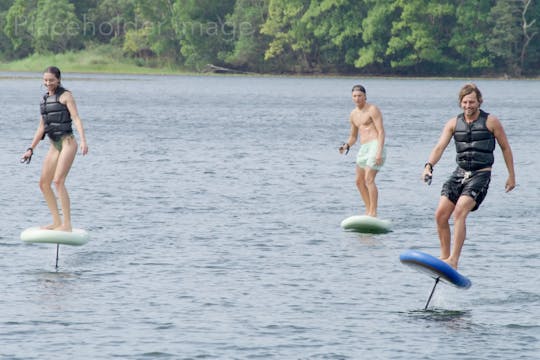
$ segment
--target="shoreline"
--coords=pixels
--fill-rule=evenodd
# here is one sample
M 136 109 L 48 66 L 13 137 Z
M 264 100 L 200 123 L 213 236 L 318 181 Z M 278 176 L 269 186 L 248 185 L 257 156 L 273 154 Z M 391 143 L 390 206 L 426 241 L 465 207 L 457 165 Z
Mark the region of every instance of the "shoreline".
M 505 74 L 458 76 L 444 75 L 434 76 L 383 74 L 341 73 L 252 73 L 202 71 L 187 70 L 175 65 L 163 66 L 144 66 L 136 63 L 135 59 L 127 59 L 117 52 L 109 52 L 106 46 L 74 52 L 70 52 L 59 54 L 32 55 L 23 59 L 8 62 L 0 61 L 0 73 L 40 73 L 48 66 L 54 65 L 60 68 L 63 73 L 118 75 L 178 76 L 198 76 L 263 77 L 318 78 L 352 78 L 375 79 L 448 80 L 452 79 L 470 81 L 470 79 L 487 80 L 540 80 L 540 76 L 522 77 L 511 77 Z
M 342 74 L 336 73 L 314 74 L 299 73 L 295 74 L 261 73 L 237 74 L 231 74 L 185 71 L 170 71 L 166 69 L 158 68 L 141 68 L 141 70 L 135 71 L 110 69 L 106 70 L 91 70 L 83 68 L 63 67 L 56 65 L 61 69 L 62 74 L 95 75 L 142 76 L 194 76 L 209 77 L 213 76 L 226 77 L 264 77 L 287 78 L 340 78 L 347 79 L 351 78 L 362 79 L 415 80 L 451 80 L 474 81 L 480 80 L 491 81 L 498 81 L 502 80 L 511 81 L 540 81 L 540 77 L 516 77 L 477 75 L 479 76 L 413 76 L 391 75 L 357 74 Z M 20 69 L 6 68 L 0 62 L 0 79 L 17 78 L 32 78 L 32 74 L 36 75 L 40 78 L 43 69 Z M 21 74 L 19 75 L 8 75 L 10 74 Z

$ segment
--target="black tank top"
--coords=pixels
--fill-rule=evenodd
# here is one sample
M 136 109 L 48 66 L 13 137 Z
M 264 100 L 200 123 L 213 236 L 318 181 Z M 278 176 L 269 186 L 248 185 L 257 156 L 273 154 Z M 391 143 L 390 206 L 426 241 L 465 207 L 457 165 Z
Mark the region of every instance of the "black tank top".
M 63 135 L 72 133 L 72 120 L 69 111 L 66 106 L 59 101 L 61 95 L 66 91 L 63 87 L 59 87 L 53 95 L 46 94 L 44 95 L 40 104 L 40 111 L 44 121 L 45 127 L 45 134 L 47 134 L 51 140 L 58 141 Z
M 473 122 L 469 124 L 465 121 L 463 114 L 458 115 L 454 134 L 454 138 L 456 149 L 456 161 L 459 167 L 467 171 L 473 171 L 492 166 L 494 162 L 495 137 L 492 132 L 488 129 L 486 124 L 488 113 L 480 110 L 479 118 Z

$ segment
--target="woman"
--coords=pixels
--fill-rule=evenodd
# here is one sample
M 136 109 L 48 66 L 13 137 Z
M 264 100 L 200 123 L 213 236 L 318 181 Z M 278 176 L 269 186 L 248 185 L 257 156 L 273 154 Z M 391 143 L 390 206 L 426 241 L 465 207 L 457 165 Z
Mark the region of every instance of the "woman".
M 74 98 L 71 93 L 61 86 L 61 73 L 57 67 L 52 66 L 46 69 L 43 75 L 43 81 L 47 91 L 44 95 L 40 105 L 41 117 L 40 122 L 31 144 L 20 161 L 30 163 L 34 149 L 47 133 L 51 141 L 49 149 L 44 161 L 40 181 L 40 187 L 53 218 L 53 223 L 42 228 L 51 230 L 72 231 L 69 196 L 65 186 L 66 178 L 71 167 L 77 151 L 77 144 L 72 129 L 72 123 L 74 123 L 80 138 L 80 148 L 83 155 L 87 154 L 88 150 L 82 122 L 78 114 Z M 56 198 L 51 186 L 53 182 L 61 205 L 63 220 L 60 215 Z

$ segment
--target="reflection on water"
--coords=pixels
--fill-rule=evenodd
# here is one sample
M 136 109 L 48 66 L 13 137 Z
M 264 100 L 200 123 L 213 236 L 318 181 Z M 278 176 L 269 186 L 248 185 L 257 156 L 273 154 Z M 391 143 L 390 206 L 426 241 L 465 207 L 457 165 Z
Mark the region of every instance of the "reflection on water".
M 472 310 L 453 310 L 434 308 L 430 308 L 427 310 L 414 310 L 407 313 L 406 314 L 408 321 L 412 321 L 416 323 L 420 326 L 442 326 L 448 330 L 457 331 L 469 331 L 474 332 L 478 326 L 474 323 Z
M 470 319 L 472 316 L 472 310 L 453 310 L 433 308 L 430 308 L 426 310 L 414 310 L 409 312 L 410 317 L 414 319 L 433 321 L 452 322 L 456 321 L 460 321 L 464 319 Z

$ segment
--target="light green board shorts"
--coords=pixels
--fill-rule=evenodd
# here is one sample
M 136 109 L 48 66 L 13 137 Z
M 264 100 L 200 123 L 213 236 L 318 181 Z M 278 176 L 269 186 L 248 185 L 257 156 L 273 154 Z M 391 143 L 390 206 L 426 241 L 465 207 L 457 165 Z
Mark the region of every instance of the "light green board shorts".
M 386 150 L 383 146 L 383 152 L 382 156 L 383 160 L 381 165 L 375 165 L 376 153 L 377 155 L 378 140 L 373 140 L 367 143 L 362 144 L 358 152 L 356 160 L 357 165 L 361 168 L 365 168 L 368 167 L 378 171 L 381 169 L 385 162 L 386 158 Z

